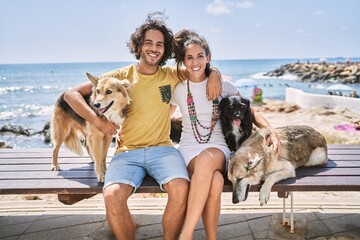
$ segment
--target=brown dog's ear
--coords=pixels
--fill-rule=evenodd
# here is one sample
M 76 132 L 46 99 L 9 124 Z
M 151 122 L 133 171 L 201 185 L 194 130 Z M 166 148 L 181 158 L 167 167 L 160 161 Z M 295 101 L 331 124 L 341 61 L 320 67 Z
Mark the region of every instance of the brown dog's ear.
M 125 79 L 120 81 L 122 81 L 122 83 L 127 90 L 130 90 L 133 86 L 134 85 L 130 83 L 129 80 Z
M 253 169 L 261 163 L 261 161 L 265 158 L 256 158 L 258 159 L 254 159 L 250 161 L 249 161 L 248 165 L 246 169 L 249 170 Z
M 93 84 L 93 85 L 97 85 L 99 78 L 94 76 L 89 73 L 86 73 L 86 74 L 88 78 Z

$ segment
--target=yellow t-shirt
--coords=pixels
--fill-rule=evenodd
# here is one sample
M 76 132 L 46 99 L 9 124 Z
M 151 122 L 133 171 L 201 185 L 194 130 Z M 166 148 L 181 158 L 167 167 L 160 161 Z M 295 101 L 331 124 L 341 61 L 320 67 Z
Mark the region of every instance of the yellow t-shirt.
M 132 101 L 127 112 L 127 116 L 122 126 L 116 148 L 116 154 L 124 151 L 153 146 L 172 146 L 172 142 L 169 137 L 170 133 L 170 99 L 175 86 L 179 80 L 176 73 L 176 68 L 167 66 L 159 67 L 157 72 L 152 75 L 145 75 L 138 73 L 136 65 L 135 64 L 125 67 L 105 73 L 103 76 L 109 76 L 121 79 L 127 79 L 133 84 L 133 88 L 129 92 Z

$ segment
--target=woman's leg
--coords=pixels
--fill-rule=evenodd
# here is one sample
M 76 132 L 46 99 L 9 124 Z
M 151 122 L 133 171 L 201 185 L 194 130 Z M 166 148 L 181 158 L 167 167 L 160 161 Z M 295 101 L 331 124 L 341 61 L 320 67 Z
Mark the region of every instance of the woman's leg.
M 209 195 L 205 206 L 202 215 L 203 222 L 205 229 L 206 235 L 206 239 L 208 240 L 217 239 L 217 229 L 219 218 L 221 206 L 221 196 L 224 184 L 224 180 L 223 176 L 219 171 L 215 171 L 213 177 Z
M 209 196 L 213 178 L 215 172 L 218 171 L 223 172 L 225 168 L 225 158 L 224 153 L 220 150 L 216 148 L 210 148 L 203 151 L 190 162 L 188 166 L 189 173 L 191 177 L 189 194 L 188 199 L 188 203 L 185 221 L 182 232 L 179 239 L 192 239 L 194 230 L 203 211 Z

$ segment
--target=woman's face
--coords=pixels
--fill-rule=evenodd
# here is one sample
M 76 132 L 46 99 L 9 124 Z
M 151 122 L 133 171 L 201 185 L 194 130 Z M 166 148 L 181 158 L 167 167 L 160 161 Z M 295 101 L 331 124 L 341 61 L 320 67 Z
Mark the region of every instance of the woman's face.
M 203 80 L 206 78 L 205 71 L 206 64 L 209 62 L 209 58 L 206 54 L 204 48 L 199 45 L 195 44 L 191 44 L 186 48 L 185 53 L 185 57 L 183 63 L 186 68 L 186 70 L 188 73 L 191 80 Z

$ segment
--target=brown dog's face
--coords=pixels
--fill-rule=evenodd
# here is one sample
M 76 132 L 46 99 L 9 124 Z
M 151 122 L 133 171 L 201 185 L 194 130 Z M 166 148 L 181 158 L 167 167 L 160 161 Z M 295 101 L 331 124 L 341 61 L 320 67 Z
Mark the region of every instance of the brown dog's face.
M 228 174 L 228 179 L 232 182 L 233 188 L 233 204 L 237 203 L 241 201 L 245 201 L 246 199 L 251 185 L 255 185 L 260 183 L 264 175 L 265 170 L 267 161 L 270 156 L 271 152 L 271 147 L 268 146 L 266 141 L 269 131 L 264 129 L 255 133 L 249 137 L 235 154 L 235 156 L 230 160 Z
M 229 180 L 232 182 L 233 188 L 233 203 L 235 204 L 241 201 L 245 201 L 247 198 L 249 189 L 251 185 L 259 184 L 262 178 L 263 174 L 264 155 L 260 152 L 253 151 L 250 147 L 246 146 L 240 148 L 236 153 L 236 155 L 230 161 L 228 175 Z
M 99 79 L 88 74 L 89 79 L 94 84 L 92 98 L 94 106 L 100 114 L 106 116 L 114 112 L 120 112 L 126 105 L 130 104 L 130 97 L 128 91 L 134 86 L 127 80 L 120 80 L 115 78 L 107 77 Z

